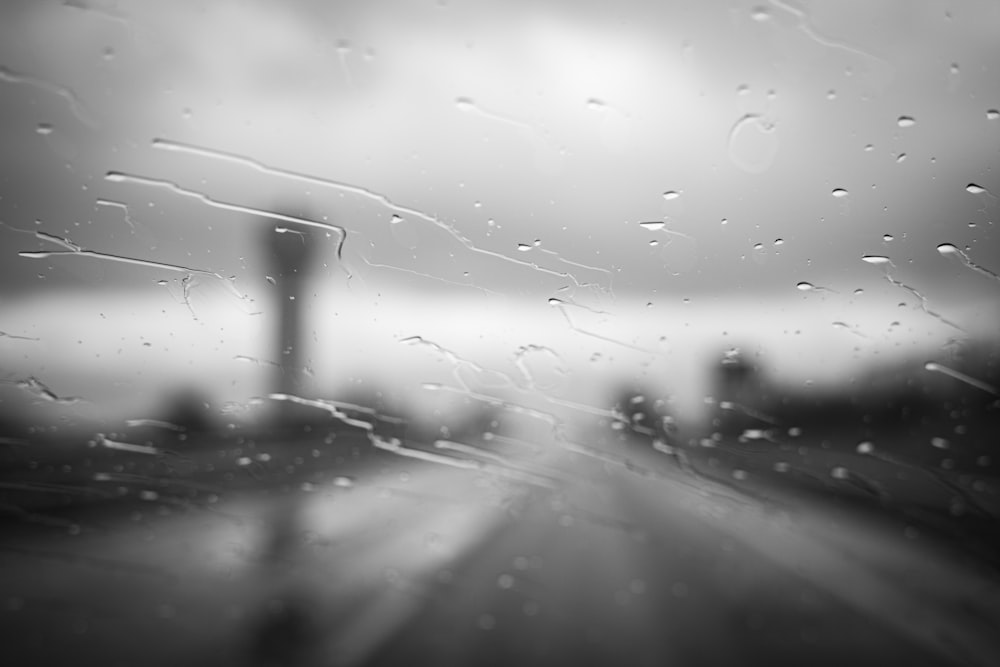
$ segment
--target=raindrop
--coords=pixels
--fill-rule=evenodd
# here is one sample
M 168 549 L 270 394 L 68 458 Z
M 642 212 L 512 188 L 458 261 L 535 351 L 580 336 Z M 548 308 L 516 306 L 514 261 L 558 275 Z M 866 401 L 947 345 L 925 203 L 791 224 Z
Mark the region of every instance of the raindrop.
M 782 245 L 784 244 L 784 240 L 782 238 L 778 238 L 774 240 L 773 245 L 778 246 Z
M 654 239 L 655 240 L 650 240 L 649 243 L 650 246 L 657 246 L 659 245 L 659 241 Z
M 603 110 L 607 106 L 605 102 L 599 99 L 595 98 L 591 98 L 586 101 L 586 105 L 589 109 L 594 110 Z
M 1000 119 L 1000 110 L 994 109 L 989 109 L 986 113 L 987 119 L 992 120 Z
M 890 234 L 884 234 L 883 237 L 883 241 L 888 242 L 890 242 L 894 240 L 894 236 Z
M 663 198 L 668 201 L 676 199 L 681 195 L 679 191 L 670 190 L 663 193 Z
M 944 243 L 937 246 L 938 252 L 943 255 L 956 254 L 961 254 L 958 248 L 952 244 L 948 243 Z
M 39 123 L 36 128 L 36 133 L 40 135 L 50 135 L 53 130 L 53 126 L 48 123 Z
M 846 468 L 841 466 L 833 467 L 830 472 L 831 476 L 837 479 L 845 480 L 850 478 L 850 471 Z
M 986 192 L 986 189 L 978 185 L 973 183 L 969 183 L 965 188 L 967 192 L 974 194 L 981 194 Z
M 751 17 L 754 21 L 761 22 L 767 21 L 770 17 L 770 15 L 767 8 L 762 6 L 755 6 L 751 11 Z
M 858 444 L 856 450 L 860 454 L 868 454 L 873 453 L 874 449 L 872 442 L 865 441 Z
M 333 481 L 334 486 L 342 488 L 349 488 L 354 486 L 354 481 L 352 478 L 345 476 L 336 476 Z
M 648 230 L 652 231 L 656 231 L 660 230 L 664 228 L 664 222 L 660 221 L 650 221 L 648 222 L 643 222 L 639 223 L 642 227 Z
M 762 243 L 758 243 L 753 246 L 754 250 L 758 250 L 759 251 L 764 249 L 764 247 Z
M 779 147 L 777 128 L 775 123 L 756 114 L 748 114 L 741 117 L 731 128 L 728 139 L 728 156 L 733 165 L 747 173 L 760 174 L 769 170 L 775 161 Z
M 897 125 L 902 128 L 906 128 L 914 126 L 916 122 L 914 118 L 909 116 L 900 116 L 897 120 Z
M 191 109 L 189 108 L 185 108 L 183 109 L 182 110 L 181 115 L 184 120 L 189 120 L 192 116 L 193 114 Z
M 846 189 L 839 188 L 832 190 L 831 194 L 835 197 L 840 198 L 844 197 L 848 195 L 848 191 Z
M 402 222 L 403 222 L 403 218 L 398 215 L 394 214 L 393 214 L 390 219 L 390 224 L 398 224 Z
M 873 151 L 874 147 L 872 144 L 866 144 L 864 148 L 865 152 L 869 152 Z
M 941 449 L 949 449 L 950 443 L 946 439 L 939 437 L 933 437 L 931 440 L 931 445 L 936 448 Z
M 525 252 L 530 251 L 533 247 L 532 245 L 521 243 L 520 242 L 517 246 L 518 251 Z
M 906 153 L 902 153 L 898 155 L 896 159 L 896 163 L 901 163 L 907 158 L 907 154 Z
M 475 109 L 475 102 L 471 98 L 465 97 L 459 97 L 455 99 L 455 104 L 457 108 L 461 111 L 466 112 Z
M 796 284 L 796 288 L 801 291 L 811 291 L 816 289 L 816 286 L 808 282 L 803 281 Z
M 828 100 L 832 100 L 836 98 L 837 94 L 835 90 L 831 89 L 827 91 L 826 97 Z
M 871 255 L 863 255 L 861 259 L 867 263 L 877 265 L 893 264 L 887 256 Z
M 115 50 L 111 47 L 106 47 L 102 52 L 102 56 L 104 60 L 110 61 L 114 58 L 116 54 Z

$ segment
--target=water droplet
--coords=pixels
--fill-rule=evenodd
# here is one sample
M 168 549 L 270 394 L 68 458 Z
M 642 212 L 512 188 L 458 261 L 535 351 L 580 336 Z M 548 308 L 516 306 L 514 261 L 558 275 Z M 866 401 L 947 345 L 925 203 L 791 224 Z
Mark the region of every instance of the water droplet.
M 858 288 L 854 290 L 853 294 L 856 295 L 861 295 L 865 292 L 864 291 L 862 288 Z
M 475 201 L 473 204 L 474 208 L 481 208 L 482 206 L 481 202 L 479 201 Z
M 949 449 L 950 445 L 949 441 L 943 438 L 939 437 L 933 437 L 931 440 L 931 445 L 936 448 L 941 449 Z
M 869 152 L 873 151 L 874 147 L 873 144 L 869 144 L 865 145 L 864 150 L 865 152 Z
M 785 241 L 781 238 L 778 238 L 773 241 L 773 245 L 778 246 L 783 245 Z
M 902 128 L 906 128 L 914 126 L 917 123 L 913 117 L 903 115 L 897 118 L 897 125 Z
M 475 102 L 471 98 L 465 97 L 459 97 L 455 99 L 455 104 L 457 108 L 461 111 L 466 112 L 475 109 Z
M 907 154 L 905 153 L 900 153 L 897 157 L 895 161 L 897 162 L 895 163 L 901 163 L 907 158 Z
M 753 246 L 754 251 L 755 250 L 763 250 L 764 248 L 763 244 L 762 243 L 758 243 Z
M 775 123 L 756 114 L 747 114 L 740 118 L 731 128 L 728 139 L 728 156 L 733 165 L 747 173 L 760 174 L 769 170 L 775 161 L 779 148 L 777 127 Z
M 111 47 L 106 47 L 102 52 L 102 58 L 107 61 L 112 60 L 116 54 L 115 50 Z
M 557 298 L 552 297 L 554 298 L 549 298 L 548 301 L 549 305 L 556 306 L 561 306 L 565 305 L 563 301 Z
M 836 198 L 840 198 L 844 197 L 848 195 L 848 190 L 840 188 L 835 188 L 837 189 L 832 190 L 831 194 Z
M 846 467 L 838 466 L 831 469 L 830 473 L 833 478 L 838 479 L 845 480 L 850 478 L 850 472 Z
M 517 250 L 522 252 L 526 252 L 531 250 L 533 247 L 532 245 L 521 243 L 520 242 L 517 246 Z
M 883 241 L 888 242 L 890 242 L 894 240 L 894 236 L 890 234 L 884 234 L 883 237 Z
M 402 222 L 403 222 L 403 217 L 402 219 L 399 215 L 393 214 L 390 219 L 390 224 L 398 224 Z
M 767 21 L 770 17 L 769 11 L 766 7 L 760 6 L 754 6 L 751 11 L 751 17 L 754 21 L 761 22 Z
M 817 289 L 814 285 L 808 282 L 803 281 L 796 284 L 796 288 L 801 291 L 809 291 Z
M 989 109 L 986 113 L 987 119 L 992 120 L 1000 119 L 1000 110 L 994 109 Z
M 512 575 L 505 573 L 499 576 L 497 582 L 498 587 L 502 589 L 511 589 L 515 582 Z
M 826 96 L 827 100 L 832 100 L 836 98 L 837 94 L 835 90 L 831 89 L 827 91 Z
M 861 259 L 867 263 L 877 265 L 891 264 L 891 260 L 887 256 L 871 255 L 863 255 Z
M 661 221 L 651 221 L 647 222 L 640 222 L 639 224 L 644 228 L 651 231 L 656 231 L 660 230 L 664 228 L 664 223 Z
M 189 108 L 185 108 L 183 109 L 182 110 L 181 115 L 184 120 L 189 120 L 192 116 L 193 114 L 191 109 Z
M 36 133 L 40 135 L 50 135 L 53 130 L 53 126 L 48 123 L 39 123 L 36 128 Z
M 605 101 L 595 98 L 589 98 L 586 102 L 587 107 L 592 110 L 601 110 L 605 109 L 606 105 Z
M 345 476 L 338 476 L 333 479 L 334 486 L 342 488 L 349 488 L 354 486 L 354 481 L 352 478 Z
M 489 614 L 482 614 L 479 618 L 477 623 L 479 628 L 483 630 L 490 630 L 496 627 L 496 619 L 493 615 Z
M 874 448 L 872 443 L 868 441 L 864 441 L 857 445 L 856 451 L 861 454 L 869 454 L 873 452 Z
M 668 201 L 676 199 L 681 195 L 679 191 L 670 190 L 663 193 L 663 198 Z
M 953 254 L 961 254 L 958 248 L 952 244 L 948 243 L 944 243 L 937 246 L 937 250 L 940 254 L 944 255 Z
M 158 282 L 157 280 L 157 285 L 164 286 L 168 285 L 170 283 L 166 280 L 159 280 Z
M 721 224 L 723 225 L 727 225 L 728 223 L 728 219 L 726 218 L 722 218 L 721 220 Z
M 986 192 L 986 189 L 978 185 L 973 183 L 969 183 L 965 188 L 967 192 L 974 194 L 981 194 Z
M 651 240 L 648 242 L 650 246 L 657 246 L 659 245 L 659 241 L 655 239 L 653 240 Z

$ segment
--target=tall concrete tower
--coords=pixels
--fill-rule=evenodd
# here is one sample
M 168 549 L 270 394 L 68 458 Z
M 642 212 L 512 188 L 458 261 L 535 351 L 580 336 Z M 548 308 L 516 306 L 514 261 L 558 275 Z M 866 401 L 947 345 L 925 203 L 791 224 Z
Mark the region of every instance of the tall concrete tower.
M 278 366 L 270 392 L 301 395 L 304 383 L 305 337 L 303 333 L 304 288 L 310 261 L 314 254 L 314 242 L 309 228 L 290 224 L 275 224 L 273 220 L 268 220 L 262 233 L 262 245 L 269 264 L 269 276 L 273 279 L 276 289 L 276 349 L 273 354 Z M 290 416 L 290 411 L 281 407 L 279 417 Z M 309 217 L 296 210 L 295 217 Z

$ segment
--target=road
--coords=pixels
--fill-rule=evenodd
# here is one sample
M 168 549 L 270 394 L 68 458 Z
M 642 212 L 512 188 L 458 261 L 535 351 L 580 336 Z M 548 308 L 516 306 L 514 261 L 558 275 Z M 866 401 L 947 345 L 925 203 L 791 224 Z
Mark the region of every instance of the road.
M 121 498 L 29 513 L 36 521 L 10 523 L 0 543 L 0 639 L 17 664 L 186 665 L 608 665 L 894 664 L 926 665 L 993 665 L 1000 654 L 1000 590 L 996 570 L 902 517 L 836 500 L 837 495 L 781 482 L 767 456 L 738 473 L 725 448 L 677 459 L 638 439 L 594 433 L 592 442 L 495 440 L 490 450 L 446 441 L 419 449 L 374 443 L 361 431 L 342 428 L 329 448 L 318 438 L 261 438 L 252 449 L 232 444 L 184 452 L 186 472 L 154 475 L 164 457 L 148 457 L 87 473 Z M 912 481 L 910 493 L 934 498 L 933 479 Z

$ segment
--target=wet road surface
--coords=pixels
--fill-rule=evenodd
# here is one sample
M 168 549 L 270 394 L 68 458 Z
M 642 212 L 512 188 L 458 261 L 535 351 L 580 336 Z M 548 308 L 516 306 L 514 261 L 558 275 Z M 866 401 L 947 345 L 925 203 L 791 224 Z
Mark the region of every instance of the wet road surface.
M 33 521 L 10 521 L 0 548 L 2 638 L 21 664 L 177 665 L 544 665 L 660 665 L 841 664 L 992 665 L 1000 652 L 1000 590 L 996 571 L 952 542 L 888 512 L 865 510 L 822 489 L 784 483 L 765 456 L 733 478 L 733 460 L 714 467 L 696 452 L 681 460 L 642 443 L 595 437 L 595 444 L 496 442 L 492 452 L 445 443 L 420 449 L 376 447 L 362 434 L 345 430 L 334 449 L 318 447 L 315 439 L 262 439 L 252 452 L 211 449 L 183 453 L 187 471 L 159 477 L 187 484 L 185 494 L 152 485 L 151 469 L 130 468 L 90 486 L 130 491 L 120 499 L 36 510 Z M 930 477 L 893 490 L 944 502 L 947 495 Z

